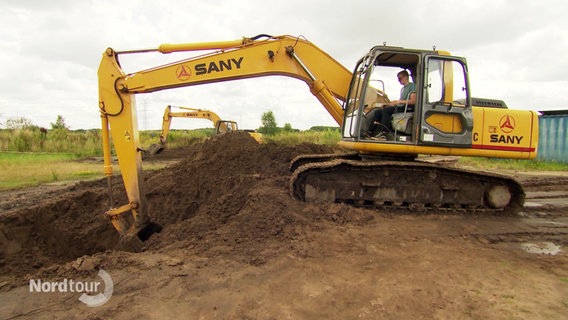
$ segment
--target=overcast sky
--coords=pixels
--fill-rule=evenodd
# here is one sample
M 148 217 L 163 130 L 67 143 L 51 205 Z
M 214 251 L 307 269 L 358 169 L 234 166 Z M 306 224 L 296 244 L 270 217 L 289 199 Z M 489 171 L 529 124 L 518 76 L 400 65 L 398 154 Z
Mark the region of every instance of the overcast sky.
M 0 0 L 0 124 L 9 119 L 25 117 L 37 125 L 47 127 L 61 114 L 71 129 L 99 128 L 97 72 L 102 53 L 108 47 L 120 50 L 156 48 L 163 43 L 177 43 L 234 40 L 259 34 L 304 36 L 352 71 L 357 60 L 373 46 L 384 42 L 394 46 L 429 49 L 433 46 L 467 58 L 473 96 L 505 100 L 510 108 L 539 110 L 568 109 L 567 81 L 564 74 L 568 69 L 568 2 L 564 0 L 533 1 L 515 0 L 479 0 L 473 1 L 431 0 L 269 1 L 253 0 L 203 1 L 181 0 L 108 1 L 104 0 Z M 280 127 L 289 122 L 294 128 L 305 129 L 317 125 L 335 125 L 333 119 L 310 93 L 306 84 L 295 79 L 280 77 L 260 78 L 197 86 L 137 96 L 140 130 L 161 128 L 161 116 L 167 104 L 214 110 L 224 119 L 237 120 L 242 129 L 259 128 L 262 113 L 272 110 Z M 141 55 L 128 61 L 121 59 L 125 73 L 134 72 L 155 64 L 158 53 Z M 204 120 L 174 119 L 172 129 L 207 127 L 212 125 Z

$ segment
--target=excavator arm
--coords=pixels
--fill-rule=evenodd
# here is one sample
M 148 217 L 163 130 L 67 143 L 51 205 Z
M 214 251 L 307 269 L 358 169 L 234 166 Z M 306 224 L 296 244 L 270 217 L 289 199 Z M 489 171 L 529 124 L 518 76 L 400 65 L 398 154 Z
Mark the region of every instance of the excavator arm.
M 352 73 L 323 51 L 308 41 L 300 37 L 282 36 L 274 37 L 262 35 L 252 38 L 246 38 L 234 41 L 160 45 L 158 49 L 123 51 L 118 51 L 108 48 L 103 54 L 98 72 L 99 90 L 99 105 L 102 127 L 104 158 L 104 172 L 111 190 L 112 174 L 110 143 L 112 138 L 129 202 L 116 208 L 110 196 L 110 208 L 105 214 L 112 222 L 123 238 L 129 240 L 136 239 L 145 240 L 157 227 L 151 223 L 147 213 L 143 187 L 141 150 L 138 131 L 135 98 L 136 94 L 216 82 L 274 75 L 292 77 L 305 82 L 312 93 L 340 126 L 343 120 L 343 111 L 340 103 L 346 98 Z M 150 69 L 129 73 L 123 71 L 119 62 L 119 56 L 125 54 L 158 52 L 162 53 L 199 51 L 201 50 L 213 51 L 201 55 Z

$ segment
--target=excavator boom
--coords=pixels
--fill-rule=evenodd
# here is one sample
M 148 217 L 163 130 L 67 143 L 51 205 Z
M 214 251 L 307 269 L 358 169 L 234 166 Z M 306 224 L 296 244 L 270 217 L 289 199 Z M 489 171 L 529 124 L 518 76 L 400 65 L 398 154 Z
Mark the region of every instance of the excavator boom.
M 312 92 L 338 124 L 342 124 L 343 116 L 341 102 L 347 94 L 351 73 L 339 63 L 310 42 L 300 37 L 283 36 L 275 37 L 262 35 L 235 41 L 171 45 L 167 44 L 161 45 L 158 49 L 119 51 L 109 48 L 103 53 L 98 72 L 99 94 L 99 108 L 101 115 L 104 158 L 104 172 L 110 188 L 112 173 L 110 150 L 111 135 L 116 152 L 129 203 L 115 208 L 111 198 L 110 208 L 105 214 L 123 237 L 130 238 L 136 237 L 141 238 L 140 232 L 145 230 L 150 221 L 146 211 L 142 175 L 142 158 L 138 131 L 135 98 L 136 94 L 223 81 L 275 75 L 292 77 L 304 81 Z M 119 55 L 158 52 L 164 53 L 179 52 L 193 52 L 202 50 L 212 51 L 191 58 L 145 70 L 129 73 L 122 70 L 119 60 Z M 312 66 L 308 71 L 306 65 Z

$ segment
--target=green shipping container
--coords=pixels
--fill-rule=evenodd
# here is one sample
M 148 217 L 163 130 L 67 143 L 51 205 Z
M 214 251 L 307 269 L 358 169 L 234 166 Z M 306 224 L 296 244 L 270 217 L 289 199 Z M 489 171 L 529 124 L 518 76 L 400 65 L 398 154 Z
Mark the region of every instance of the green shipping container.
M 537 153 L 537 159 L 542 160 L 568 163 L 568 111 L 564 110 L 562 111 L 544 111 L 539 118 L 539 143 Z

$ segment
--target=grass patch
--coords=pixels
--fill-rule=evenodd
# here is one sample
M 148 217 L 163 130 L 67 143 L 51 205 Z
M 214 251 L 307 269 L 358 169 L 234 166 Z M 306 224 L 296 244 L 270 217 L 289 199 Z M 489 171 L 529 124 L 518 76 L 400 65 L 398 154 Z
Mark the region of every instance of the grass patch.
M 87 180 L 103 178 L 103 165 L 102 161 L 98 162 L 88 161 L 81 161 L 76 155 L 67 153 L 29 153 L 1 152 L 0 157 L 0 191 L 25 187 L 35 186 L 46 183 L 51 183 L 69 181 Z M 144 164 L 144 170 L 155 170 L 163 168 L 166 164 L 160 163 Z M 117 164 L 113 164 L 113 174 L 119 174 L 120 170 Z
M 75 160 L 78 158 L 74 154 L 68 153 L 45 153 L 37 152 L 39 153 L 31 152 L 2 152 L 0 155 L 0 165 L 15 164 L 28 164 L 40 162 L 51 162 L 60 161 Z
M 333 130 L 330 129 L 322 131 L 314 131 L 292 132 L 280 132 L 275 135 L 263 135 L 263 142 L 271 142 L 284 145 L 294 145 L 302 143 L 310 143 L 326 145 L 337 145 L 341 137 L 341 133 L 337 130 Z
M 568 163 L 562 163 L 547 161 L 528 160 L 510 159 L 495 159 L 471 157 L 461 157 L 457 162 L 463 165 L 478 168 L 493 170 L 500 170 L 498 169 L 507 170 L 530 171 L 568 171 Z
M 95 170 L 94 164 L 76 162 L 77 158 L 74 154 L 62 153 L 20 153 L 4 152 L 0 154 L 0 171 L 3 173 L 0 179 L 0 190 L 10 189 L 31 186 L 35 186 L 43 183 L 47 183 L 70 180 L 101 175 L 102 170 L 100 165 L 97 165 L 98 169 Z M 76 174 L 80 171 L 81 175 Z

